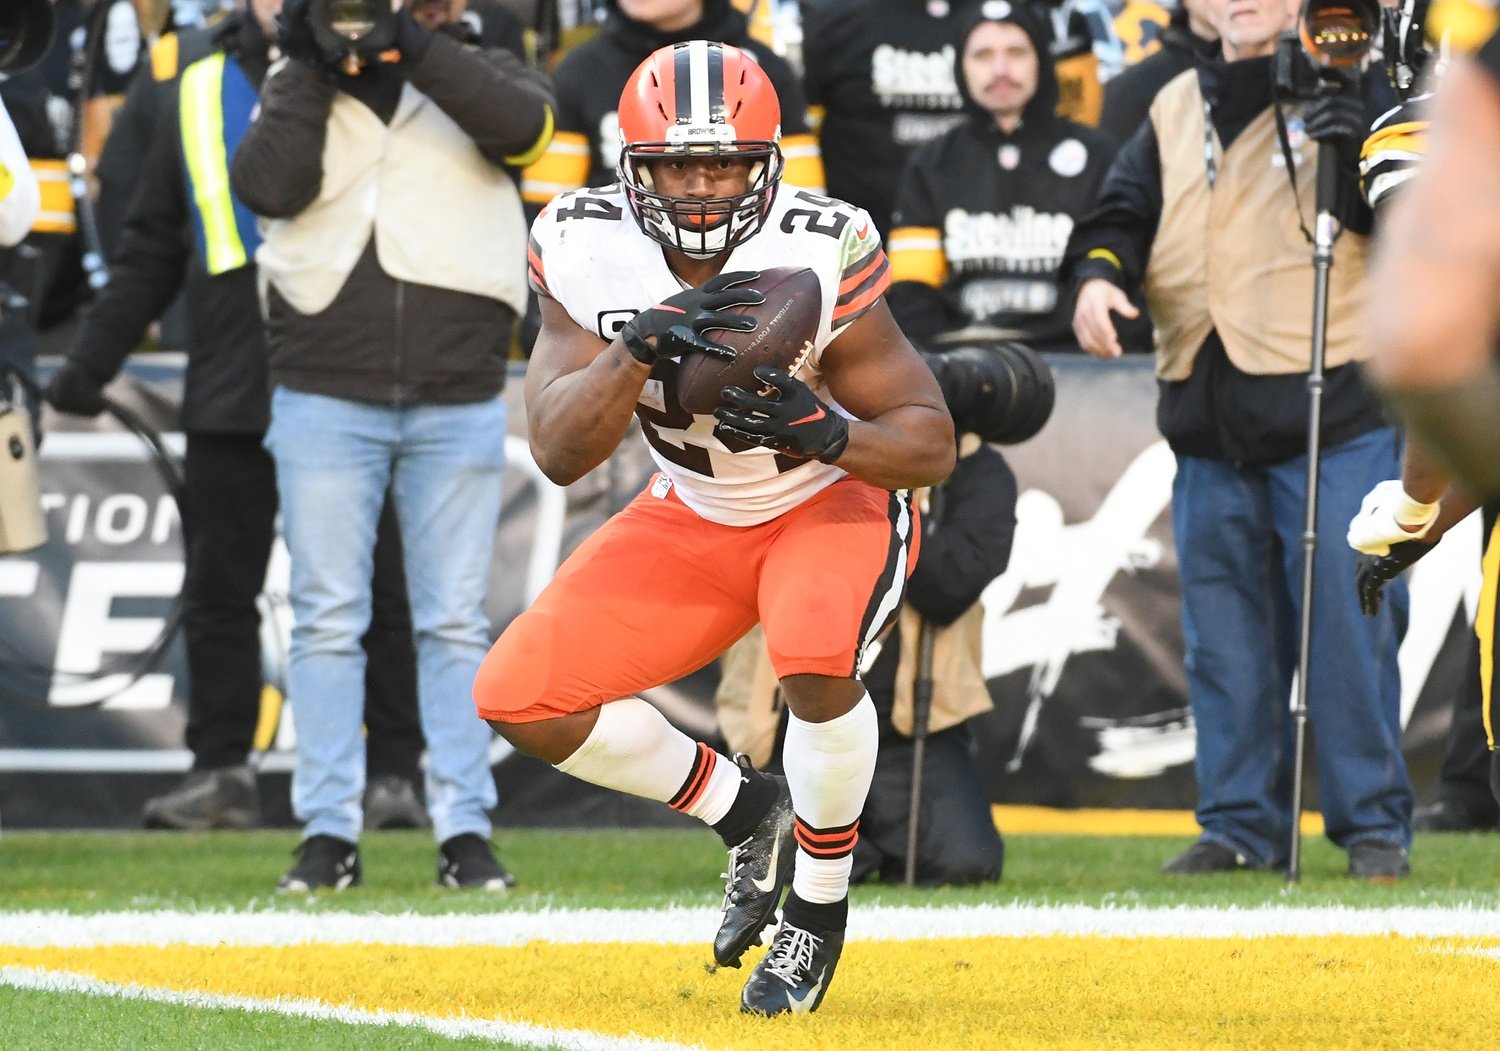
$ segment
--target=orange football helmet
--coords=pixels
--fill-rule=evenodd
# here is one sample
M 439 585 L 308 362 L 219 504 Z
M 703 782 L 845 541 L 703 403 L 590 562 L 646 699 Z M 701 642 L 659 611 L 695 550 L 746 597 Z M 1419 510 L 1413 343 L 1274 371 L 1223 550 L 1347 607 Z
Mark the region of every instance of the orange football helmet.
M 779 99 L 770 81 L 753 57 L 734 46 L 696 39 L 661 48 L 648 57 L 630 77 L 619 101 L 618 118 L 621 143 L 619 177 L 632 212 L 644 233 L 660 243 L 698 258 L 707 258 L 738 246 L 761 229 L 774 201 L 783 170 Z M 731 154 L 751 162 L 747 193 L 696 201 L 657 193 L 650 163 L 672 155 L 715 156 Z

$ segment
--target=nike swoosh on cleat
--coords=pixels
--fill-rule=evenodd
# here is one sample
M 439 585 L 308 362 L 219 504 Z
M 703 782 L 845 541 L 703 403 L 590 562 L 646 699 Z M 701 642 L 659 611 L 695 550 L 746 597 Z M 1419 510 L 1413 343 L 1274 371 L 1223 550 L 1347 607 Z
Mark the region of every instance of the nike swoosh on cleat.
M 769 860 L 765 879 L 752 879 L 752 884 L 763 893 L 772 893 L 776 884 L 777 864 L 781 843 L 780 837 L 773 843 L 773 850 Z
M 810 1005 L 816 1002 L 817 996 L 824 983 L 824 978 L 820 977 L 818 982 L 801 998 L 796 997 L 788 991 L 787 998 L 795 1013 L 808 1013 L 812 1010 Z
M 791 422 L 790 426 L 796 426 L 802 424 L 816 421 L 822 418 L 826 415 L 824 408 L 820 405 L 815 412 L 803 418 Z

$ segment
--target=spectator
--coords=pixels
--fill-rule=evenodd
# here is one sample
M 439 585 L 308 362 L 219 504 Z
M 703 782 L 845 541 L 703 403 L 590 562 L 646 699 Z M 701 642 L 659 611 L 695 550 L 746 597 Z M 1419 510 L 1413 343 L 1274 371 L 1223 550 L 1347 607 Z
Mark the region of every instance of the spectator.
M 754 55 L 771 80 L 783 102 L 783 153 L 786 159 L 785 182 L 822 193 L 824 179 L 818 149 L 806 121 L 806 106 L 796 74 L 768 45 L 749 37 L 747 17 L 726 0 L 606 0 L 607 15 L 598 35 L 569 51 L 553 74 L 558 103 L 557 130 L 550 147 L 524 174 L 523 193 L 527 204 L 540 208 L 557 194 L 589 186 L 600 186 L 616 181 L 620 144 L 616 106 L 629 76 L 644 59 L 660 47 L 691 39 L 707 39 L 732 44 Z
M 1157 328 L 1158 426 L 1178 458 L 1172 500 L 1191 706 L 1196 726 L 1200 840 L 1163 870 L 1182 874 L 1283 866 L 1290 837 L 1291 725 L 1287 702 L 1297 661 L 1307 464 L 1307 383 L 1313 303 L 1312 251 L 1299 226 L 1315 207 L 1315 142 L 1337 144 L 1341 169 L 1337 214 L 1346 228 L 1336 244 L 1328 302 L 1317 528 L 1309 695 L 1326 832 L 1349 856 L 1350 876 L 1386 880 L 1407 876 L 1412 794 L 1402 757 L 1397 650 L 1404 591 L 1375 618 L 1363 618 L 1351 586 L 1356 554 L 1341 539 L 1365 492 L 1396 471 L 1396 440 L 1357 364 L 1365 354 L 1363 257 L 1370 215 L 1354 189 L 1355 156 L 1370 122 L 1355 82 L 1312 103 L 1286 103 L 1286 126 L 1300 133 L 1282 138 L 1273 108 L 1271 57 L 1292 16 L 1284 0 L 1209 0 L 1210 17 L 1221 34 L 1223 59 L 1181 74 L 1156 96 L 1149 121 L 1115 159 L 1096 210 L 1075 230 L 1068 255 L 1080 278 L 1074 326 L 1083 349 L 1106 359 L 1121 353 L 1113 317 L 1135 314 L 1123 288 L 1142 283 Z
M 1193 67 L 1196 62 L 1210 60 L 1219 53 L 1218 34 L 1207 14 L 1207 0 L 1181 0 L 1160 38 L 1160 49 L 1112 78 L 1104 85 L 1102 110 L 1098 127 L 1121 143 L 1127 142 L 1147 119 L 1150 105 L 1160 89 L 1182 72 Z
M 918 148 L 902 178 L 889 239 L 893 280 L 891 309 L 909 338 L 920 344 L 950 330 L 976 325 L 1015 330 L 1015 337 L 1037 350 L 1076 350 L 1070 326 L 1071 304 L 1059 295 L 1058 274 L 1074 219 L 1090 208 L 1116 149 L 1109 137 L 1054 114 L 1058 86 L 1047 56 L 1047 30 L 1031 11 L 1005 0 L 987 0 L 963 22 L 955 39 L 954 74 L 958 81 L 966 119 L 937 141 Z
M 504 49 L 468 46 L 463 0 L 423 4 L 397 11 L 394 47 L 372 45 L 353 76 L 317 43 L 305 0 L 293 0 L 282 13 L 278 42 L 290 60 L 267 77 L 258 113 L 232 163 L 233 188 L 265 222 L 257 257 L 266 292 L 272 405 L 267 444 L 274 458 L 291 566 L 292 640 L 288 689 L 299 729 L 293 810 L 306 824 L 297 862 L 279 883 L 282 890 L 340 889 L 359 882 L 362 663 L 356 642 L 370 621 L 370 565 L 382 495 L 389 486 L 400 519 L 416 640 L 420 712 L 428 746 L 426 799 L 439 845 L 440 884 L 501 891 L 511 880 L 488 844 L 496 789 L 487 759 L 490 734 L 472 715 L 467 694 L 490 638 L 483 605 L 499 512 L 506 425 L 503 389 L 510 336 L 525 295 L 525 226 L 511 173 L 540 155 L 552 130 L 551 96 L 544 79 Z
M 954 80 L 956 27 L 968 17 L 978 0 L 960 0 L 921 5 L 904 0 L 825 0 L 804 9 L 804 79 L 818 134 L 829 195 L 866 209 L 879 230 L 889 231 L 898 185 L 906 162 L 915 148 L 942 135 L 962 120 L 962 98 Z
M 253 0 L 254 16 L 236 12 L 214 28 L 186 35 L 179 55 L 191 59 L 183 76 L 164 81 L 147 148 L 131 181 L 138 187 L 111 276 L 82 325 L 71 352 L 48 386 L 46 399 L 59 411 L 93 417 L 103 409 L 102 390 L 141 341 L 150 322 L 184 289 L 188 304 L 188 363 L 181 422 L 186 438 L 183 520 L 185 538 L 184 621 L 189 679 L 187 744 L 193 755 L 193 770 L 180 786 L 147 802 L 143 816 L 147 827 L 182 829 L 254 827 L 262 822 L 255 773 L 248 762 L 260 708 L 262 673 L 257 602 L 271 551 L 277 507 L 273 460 L 261 445 L 269 416 L 264 339 L 252 257 L 259 238 L 249 212 L 227 191 L 228 163 L 267 70 L 271 20 L 280 0 Z M 366 636 L 370 780 L 379 785 L 375 826 L 409 826 L 424 819 L 414 789 L 422 743 L 415 707 L 415 667 L 396 521 L 385 513 L 375 563 L 376 615 Z M 194 135 L 193 116 L 218 112 L 229 139 L 222 144 Z M 218 224 L 220 211 L 233 221 Z

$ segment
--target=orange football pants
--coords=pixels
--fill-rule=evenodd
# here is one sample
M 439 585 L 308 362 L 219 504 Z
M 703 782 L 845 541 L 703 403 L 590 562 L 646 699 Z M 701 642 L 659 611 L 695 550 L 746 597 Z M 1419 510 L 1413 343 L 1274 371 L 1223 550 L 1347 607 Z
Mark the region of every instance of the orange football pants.
M 918 531 L 914 505 L 906 491 L 892 493 L 846 477 L 782 516 L 753 527 L 726 526 L 706 521 L 682 504 L 673 491 L 656 498 L 649 488 L 580 545 L 529 609 L 511 623 L 487 655 L 476 678 L 473 695 L 481 718 L 510 723 L 535 722 L 585 710 L 681 678 L 711 662 L 760 620 L 778 678 L 802 673 L 851 678 L 865 645 L 877 637 L 897 611 L 907 577 L 916 563 Z

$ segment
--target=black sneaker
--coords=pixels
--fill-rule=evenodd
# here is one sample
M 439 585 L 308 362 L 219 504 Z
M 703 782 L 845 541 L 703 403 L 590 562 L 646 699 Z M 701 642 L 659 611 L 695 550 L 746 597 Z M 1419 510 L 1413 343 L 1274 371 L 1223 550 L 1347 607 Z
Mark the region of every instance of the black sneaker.
M 430 820 L 412 781 L 398 775 L 385 775 L 372 779 L 365 789 L 363 802 L 364 828 L 371 830 L 396 829 L 421 829 L 430 827 Z
M 1201 839 L 1184 852 L 1165 863 L 1160 871 L 1164 874 L 1187 875 L 1234 871 L 1254 867 L 1246 856 L 1216 841 Z
M 441 844 L 437 872 L 437 883 L 441 886 L 454 889 L 475 889 L 502 893 L 516 885 L 516 878 L 500 864 L 490 843 L 484 838 L 474 833 L 463 833 L 449 838 Z
M 1397 844 L 1373 840 L 1361 840 L 1351 845 L 1348 850 L 1349 858 L 1348 874 L 1352 877 L 1377 882 L 1391 882 L 1408 877 L 1411 872 L 1407 850 Z
M 296 850 L 298 861 L 278 882 L 278 891 L 290 893 L 303 893 L 324 889 L 339 891 L 361 884 L 362 872 L 358 849 L 355 844 L 332 836 L 319 834 L 308 837 Z
M 761 945 L 761 933 L 772 920 L 783 890 L 792 873 L 796 852 L 792 803 L 785 778 L 773 775 L 755 774 L 747 757 L 737 754 L 736 762 L 756 776 L 767 776 L 776 782 L 776 800 L 748 839 L 729 849 L 726 872 L 721 874 L 726 882 L 721 924 L 713 943 L 714 959 L 718 966 L 739 968 L 742 955 L 752 944 Z
M 742 992 L 741 1012 L 762 1015 L 792 1013 L 811 1013 L 819 1007 L 831 982 L 844 942 L 844 931 L 813 932 L 796 927 L 783 920 L 766 955 L 758 962 Z
M 145 828 L 199 831 L 215 829 L 251 829 L 261 826 L 261 812 L 255 774 L 249 765 L 221 769 L 192 771 L 175 789 L 147 801 L 143 809 L 143 824 Z

